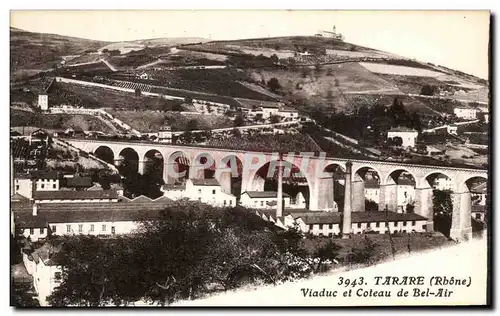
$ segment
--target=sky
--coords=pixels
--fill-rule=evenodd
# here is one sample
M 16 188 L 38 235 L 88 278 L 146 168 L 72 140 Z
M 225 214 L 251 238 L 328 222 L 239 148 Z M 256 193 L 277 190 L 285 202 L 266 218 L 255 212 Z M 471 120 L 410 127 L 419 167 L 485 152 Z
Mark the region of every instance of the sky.
M 11 11 L 10 26 L 34 32 L 51 33 L 107 41 L 121 41 L 165 37 L 200 37 L 215 40 L 223 40 L 275 36 L 312 35 L 321 30 L 331 30 L 334 25 L 348 42 L 381 50 L 426 62 L 439 64 L 487 79 L 488 75 L 489 11 L 337 11 L 263 10 L 214 11 L 207 10 L 135 11 L 100 11 L 82 10 L 80 11 Z

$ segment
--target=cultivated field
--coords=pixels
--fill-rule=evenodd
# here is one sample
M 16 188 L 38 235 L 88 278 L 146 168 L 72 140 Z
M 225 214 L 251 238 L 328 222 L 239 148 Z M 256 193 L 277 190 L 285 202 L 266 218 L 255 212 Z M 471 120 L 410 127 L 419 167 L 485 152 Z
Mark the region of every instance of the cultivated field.
M 396 65 L 392 65 L 376 63 L 361 62 L 360 65 L 364 67 L 370 71 L 374 73 L 378 73 L 394 75 L 408 76 L 431 77 L 438 77 L 443 74 L 438 72 L 427 69 L 410 67 Z
M 157 132 L 161 126 L 167 124 L 171 126 L 173 131 L 182 131 L 186 130 L 189 121 L 192 120 L 196 121 L 197 129 L 211 129 L 232 127 L 233 123 L 229 118 L 213 115 L 183 114 L 172 112 L 163 113 L 154 111 L 123 111 L 109 110 L 107 109 L 108 112 L 129 125 L 133 128 L 141 132 Z
M 90 115 L 51 114 L 44 114 L 33 112 L 22 111 L 11 109 L 10 117 L 11 119 L 11 127 L 29 126 L 47 129 L 54 129 L 79 128 L 86 131 L 101 131 L 107 133 L 113 132 L 106 124 L 94 116 Z

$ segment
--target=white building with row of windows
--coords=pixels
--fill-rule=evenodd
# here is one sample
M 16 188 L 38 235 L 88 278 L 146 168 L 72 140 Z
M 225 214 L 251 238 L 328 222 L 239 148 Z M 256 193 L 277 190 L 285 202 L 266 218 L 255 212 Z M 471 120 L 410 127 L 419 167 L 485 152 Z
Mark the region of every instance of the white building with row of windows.
M 236 206 L 236 197 L 229 192 L 225 192 L 217 180 L 213 178 L 207 179 L 187 179 L 185 184 L 179 185 L 164 185 L 162 189 L 164 196 L 172 200 L 187 199 L 204 203 L 209 204 L 213 206 L 226 207 Z

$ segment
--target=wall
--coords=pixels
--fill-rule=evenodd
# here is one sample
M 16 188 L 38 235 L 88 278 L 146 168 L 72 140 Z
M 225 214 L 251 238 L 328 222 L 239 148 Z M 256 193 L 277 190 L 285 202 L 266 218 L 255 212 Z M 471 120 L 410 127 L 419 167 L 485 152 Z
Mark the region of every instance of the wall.
M 129 234 L 133 232 L 138 227 L 138 223 L 133 221 L 120 221 L 116 222 L 108 221 L 103 222 L 96 222 L 74 223 L 49 223 L 49 227 L 50 227 L 54 235 L 75 235 L 79 234 L 92 235 L 112 235 L 112 227 L 115 227 L 115 234 Z M 67 232 L 67 225 L 70 225 L 71 232 Z M 94 225 L 94 231 L 91 231 L 91 225 Z M 80 233 L 79 225 L 82 225 L 82 230 Z M 106 225 L 106 229 L 103 231 L 103 225 Z
M 92 203 L 111 202 L 118 202 L 118 201 L 117 197 L 116 199 L 70 199 L 58 199 L 36 200 L 36 203 L 41 203 L 39 204 L 46 203 Z
M 30 179 L 21 179 L 19 178 L 14 180 L 14 194 L 18 193 L 30 199 L 32 198 L 33 188 L 33 181 Z
M 243 194 L 241 197 L 241 205 L 252 208 L 267 209 L 272 209 L 276 208 L 276 204 L 272 206 L 267 205 L 267 202 L 277 202 L 277 198 L 252 198 L 247 195 L 249 194 Z M 290 197 L 284 197 L 284 207 L 289 207 L 290 205 Z
M 26 228 L 20 233 L 26 238 L 30 237 L 31 242 L 32 241 L 36 241 L 41 238 L 45 238 L 47 237 L 48 229 L 46 228 Z M 33 233 L 30 232 L 33 231 Z
M 36 188 L 35 186 L 36 191 L 58 191 L 60 187 L 59 179 L 37 179 L 36 182 Z

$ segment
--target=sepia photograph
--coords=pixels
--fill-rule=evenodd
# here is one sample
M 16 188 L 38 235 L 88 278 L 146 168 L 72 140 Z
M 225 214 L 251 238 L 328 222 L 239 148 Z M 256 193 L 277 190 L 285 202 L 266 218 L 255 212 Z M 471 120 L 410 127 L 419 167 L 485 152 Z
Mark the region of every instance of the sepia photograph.
M 491 12 L 485 11 L 197 10 L 10 10 L 10 111 L 10 306 L 15 309 L 50 307 L 252 307 L 491 306 L 491 125 Z

